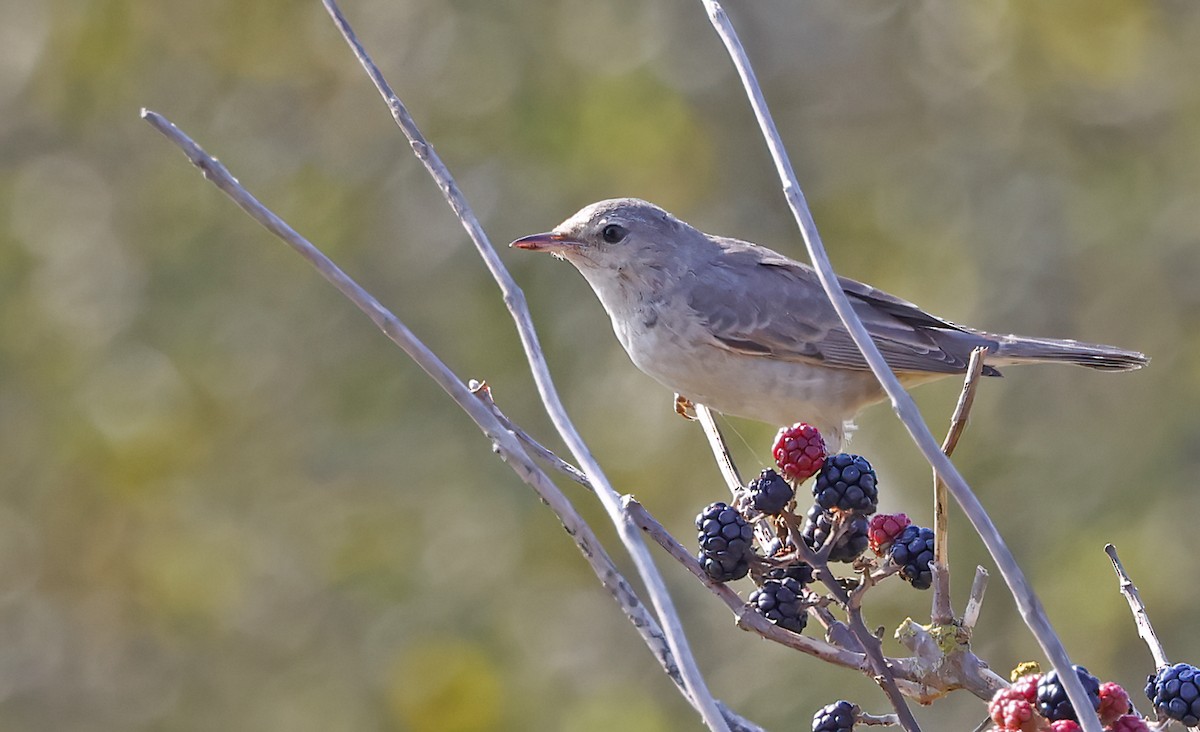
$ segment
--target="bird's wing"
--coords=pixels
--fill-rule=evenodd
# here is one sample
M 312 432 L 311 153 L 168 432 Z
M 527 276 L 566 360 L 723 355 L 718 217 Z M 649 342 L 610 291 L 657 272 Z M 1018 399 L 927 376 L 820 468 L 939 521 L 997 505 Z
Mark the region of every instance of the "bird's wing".
M 703 323 L 717 346 L 744 354 L 808 362 L 849 369 L 867 369 L 865 361 L 825 295 L 812 268 L 754 244 L 718 238 L 723 254 L 695 271 L 695 287 L 688 287 L 687 304 Z M 972 348 L 990 343 L 985 337 L 928 314 L 913 304 L 865 284 L 841 277 L 841 286 L 889 365 L 896 370 L 951 373 L 965 370 Z

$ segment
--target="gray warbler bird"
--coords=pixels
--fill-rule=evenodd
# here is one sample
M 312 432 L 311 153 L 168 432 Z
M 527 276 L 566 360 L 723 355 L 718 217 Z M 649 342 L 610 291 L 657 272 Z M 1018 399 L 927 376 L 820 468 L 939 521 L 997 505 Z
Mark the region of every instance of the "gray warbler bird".
M 547 252 L 574 265 L 588 282 L 608 314 L 618 340 L 639 369 L 676 393 L 676 409 L 690 400 L 722 413 L 780 425 L 802 420 L 818 428 L 835 451 L 856 413 L 886 396 L 826 296 L 812 268 L 757 244 L 706 234 L 656 206 L 637 198 L 605 200 L 585 207 L 550 232 L 524 237 L 509 245 L 523 250 Z M 1066 340 L 999 335 L 964 327 L 929 314 L 912 303 L 843 276 L 839 282 L 884 357 L 906 387 L 965 372 L 973 349 L 987 347 L 984 374 L 998 377 L 997 366 L 1042 362 L 1063 362 L 1104 371 L 1131 371 L 1149 363 L 1144 354 L 1103 345 Z

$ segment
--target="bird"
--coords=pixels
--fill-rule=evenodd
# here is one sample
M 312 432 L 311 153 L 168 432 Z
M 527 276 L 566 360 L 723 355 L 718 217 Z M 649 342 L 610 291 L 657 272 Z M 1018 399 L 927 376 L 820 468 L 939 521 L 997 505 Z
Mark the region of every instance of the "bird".
M 812 267 L 754 243 L 707 234 L 651 203 L 635 198 L 616 198 L 589 204 L 551 231 L 516 239 L 509 246 L 523 250 L 549 253 L 573 265 L 583 275 L 610 318 L 616 336 L 636 368 L 676 393 L 676 409 L 690 401 L 724 414 L 782 426 L 801 420 L 818 428 L 832 450 L 840 445 L 860 410 L 887 397 L 827 297 Z M 974 348 L 986 347 L 983 374 L 998 377 L 1002 366 L 1039 362 L 1066 363 L 1102 371 L 1127 371 L 1141 368 L 1150 361 L 1143 353 L 1071 340 L 996 334 L 962 326 L 928 313 L 912 303 L 856 280 L 839 276 L 840 286 L 890 367 L 907 388 L 966 371 Z

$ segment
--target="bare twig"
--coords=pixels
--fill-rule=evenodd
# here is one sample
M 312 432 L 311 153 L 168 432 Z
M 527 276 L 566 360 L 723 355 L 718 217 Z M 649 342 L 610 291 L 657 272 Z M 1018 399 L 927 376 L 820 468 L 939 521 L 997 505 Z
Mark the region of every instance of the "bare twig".
M 981 566 L 977 566 L 974 578 L 967 603 L 965 607 L 961 625 L 966 631 L 971 632 L 977 623 L 989 578 L 987 570 Z
M 1160 668 L 1170 663 L 1163 647 L 1154 630 L 1149 618 L 1145 605 L 1141 599 L 1140 594 L 1120 560 L 1115 546 L 1111 544 L 1106 544 L 1105 551 L 1109 557 L 1119 581 L 1119 590 L 1126 598 L 1132 612 L 1139 635 L 1146 644 L 1153 657 L 1156 668 Z
M 934 552 L 932 594 L 932 623 L 943 624 L 953 622 L 954 618 L 950 595 L 950 577 L 948 553 L 948 523 L 946 485 L 934 470 Z M 977 347 L 972 352 L 961 392 L 951 418 L 951 425 L 941 447 L 942 453 L 951 456 L 968 424 L 970 412 L 983 369 L 986 347 Z
M 1070 658 L 1050 623 L 1041 603 L 988 514 L 952 462 L 947 458 L 922 418 L 918 408 L 889 367 L 852 307 L 837 279 L 793 170 L 791 164 L 746 53 L 730 21 L 717 0 L 701 0 L 716 31 L 723 42 L 738 72 L 782 183 L 783 192 L 799 228 L 823 288 L 868 365 L 888 395 L 894 410 L 927 460 L 943 479 L 984 543 L 1009 587 L 1025 622 L 1063 681 L 1085 732 L 1102 732 L 1098 717 L 1090 711 L 1090 700 L 1071 667 Z
M 932 602 L 931 619 L 934 624 L 945 625 L 954 621 L 954 615 L 950 595 L 950 574 L 948 566 L 935 560 L 929 563 L 931 574 Z
M 242 210 L 290 246 L 313 265 L 321 275 L 370 318 L 383 333 L 410 356 L 475 422 L 492 442 L 494 448 L 524 482 L 530 485 L 558 517 L 596 574 L 671 678 L 689 700 L 693 702 L 675 661 L 675 657 L 658 623 L 617 568 L 591 529 L 549 477 L 535 464 L 509 429 L 497 419 L 491 408 L 471 393 L 467 386 L 394 315 L 307 240 L 250 194 L 219 161 L 209 155 L 185 134 L 162 116 L 149 110 L 142 110 L 142 117 L 183 151 L 213 184 L 232 199 Z
M 589 477 L 599 499 L 631 557 L 646 587 L 677 661 L 689 693 L 706 724 L 713 730 L 725 730 L 726 726 L 693 657 L 672 599 L 647 547 L 638 531 L 621 512 L 621 496 L 615 491 L 568 416 L 552 379 L 523 294 L 502 262 L 446 166 L 422 134 L 400 98 L 396 95 L 364 48 L 334 0 L 321 0 L 335 24 L 383 98 L 415 154 L 436 182 L 466 231 L 503 294 L 503 300 L 515 323 L 535 383 L 548 415 L 580 467 Z
M 856 716 L 857 723 L 866 726 L 902 726 L 899 719 L 896 714 L 878 715 L 873 715 L 860 711 Z
M 594 490 L 587 476 L 573 465 L 561 458 L 532 437 L 522 428 L 512 422 L 499 408 L 495 402 L 490 387 L 485 383 L 473 379 L 468 382 L 469 390 L 491 409 L 496 418 L 530 450 L 533 457 L 547 464 L 589 490 Z
M 711 411 L 704 404 L 693 404 L 697 420 L 701 423 L 709 442 L 720 470 L 732 494 L 736 496 L 744 484 L 734 462 L 719 428 L 714 419 Z

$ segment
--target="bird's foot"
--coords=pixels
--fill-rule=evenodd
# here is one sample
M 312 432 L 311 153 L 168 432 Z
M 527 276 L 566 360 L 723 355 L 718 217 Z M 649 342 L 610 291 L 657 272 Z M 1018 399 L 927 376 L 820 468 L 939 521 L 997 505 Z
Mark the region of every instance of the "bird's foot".
M 680 416 L 690 421 L 696 420 L 694 409 L 695 407 L 694 403 L 686 397 L 677 393 L 674 400 L 674 411 Z

